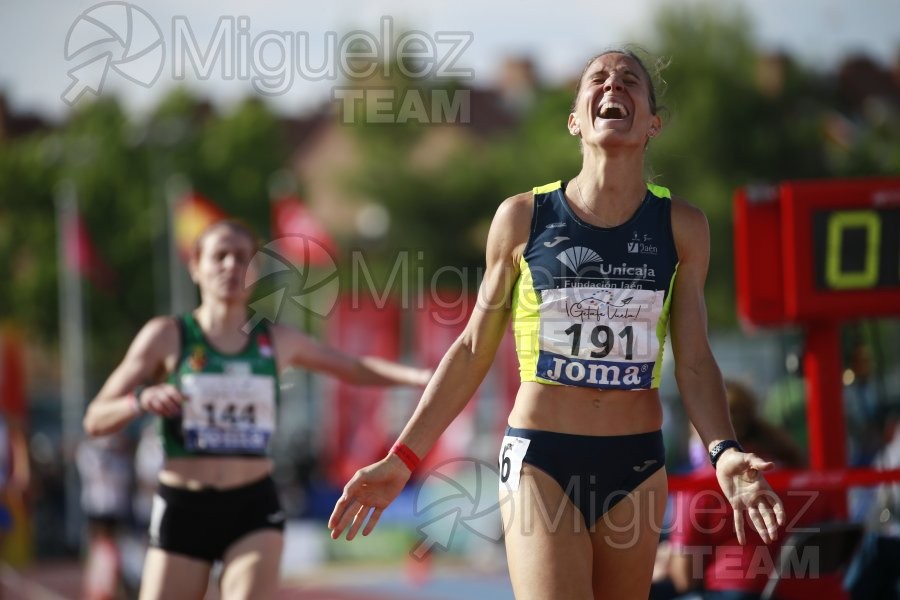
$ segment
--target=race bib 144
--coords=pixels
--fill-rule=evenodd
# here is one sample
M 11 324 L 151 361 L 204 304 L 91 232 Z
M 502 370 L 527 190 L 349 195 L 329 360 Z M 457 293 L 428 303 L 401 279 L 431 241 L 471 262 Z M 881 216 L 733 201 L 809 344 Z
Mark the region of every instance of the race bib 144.
M 275 385 L 272 376 L 200 373 L 183 375 L 181 379 L 181 391 L 188 398 L 182 408 L 182 423 L 185 445 L 189 450 L 218 453 L 265 453 L 274 430 L 275 414 Z

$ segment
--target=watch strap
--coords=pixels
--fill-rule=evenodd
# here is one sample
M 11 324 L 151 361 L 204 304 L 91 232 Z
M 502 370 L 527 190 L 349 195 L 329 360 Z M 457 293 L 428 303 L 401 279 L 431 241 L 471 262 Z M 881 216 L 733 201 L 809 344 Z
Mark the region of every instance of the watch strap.
M 722 454 L 727 450 L 732 448 L 736 449 L 740 452 L 744 452 L 744 448 L 735 440 L 728 440 L 723 440 L 714 445 L 712 449 L 709 452 L 709 457 L 712 467 L 716 468 L 717 463 Z

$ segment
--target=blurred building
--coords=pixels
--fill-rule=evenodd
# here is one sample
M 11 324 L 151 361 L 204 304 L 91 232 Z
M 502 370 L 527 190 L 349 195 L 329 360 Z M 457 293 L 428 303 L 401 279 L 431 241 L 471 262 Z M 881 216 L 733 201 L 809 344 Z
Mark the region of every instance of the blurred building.
M 31 134 L 51 129 L 51 124 L 40 117 L 31 113 L 12 113 L 5 95 L 0 92 L 0 143 L 9 140 L 30 135 Z
M 844 60 L 835 73 L 837 91 L 839 98 L 849 111 L 865 114 L 874 103 L 882 104 L 886 110 L 896 113 L 900 108 L 900 55 L 893 68 L 883 66 L 865 56 L 853 56 Z
M 283 120 L 284 130 L 291 151 L 290 168 L 303 185 L 303 194 L 313 211 L 327 229 L 340 237 L 355 237 L 358 214 L 372 199 L 354 196 L 346 182 L 347 174 L 355 171 L 362 160 L 359 138 L 345 121 L 340 100 L 334 100 L 325 104 L 311 115 Z M 493 138 L 514 131 L 523 112 L 532 104 L 538 84 L 532 62 L 524 58 L 509 58 L 505 62 L 493 87 L 483 88 L 461 85 L 453 90 L 465 92 L 468 106 L 464 118 L 457 121 L 422 123 L 421 133 L 410 155 L 411 164 L 426 171 L 437 171 L 453 153 L 466 148 L 475 149 Z M 362 91 L 382 89 L 388 84 L 383 78 L 373 77 L 358 84 Z M 360 112 L 368 111 L 370 103 L 378 99 L 364 94 Z

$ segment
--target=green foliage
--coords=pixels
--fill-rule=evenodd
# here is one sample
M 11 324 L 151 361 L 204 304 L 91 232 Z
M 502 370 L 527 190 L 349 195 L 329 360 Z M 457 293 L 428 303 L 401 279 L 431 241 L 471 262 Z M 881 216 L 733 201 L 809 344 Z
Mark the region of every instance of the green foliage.
M 705 210 L 713 237 L 707 295 L 712 327 L 735 325 L 732 237 L 732 197 L 736 188 L 753 183 L 806 178 L 897 173 L 900 155 L 896 141 L 900 121 L 887 110 L 876 111 L 882 121 L 861 128 L 851 148 L 832 148 L 823 135 L 823 125 L 838 102 L 825 79 L 798 66 L 787 57 L 770 57 L 764 61 L 754 43 L 751 23 L 740 13 L 711 5 L 671 6 L 659 14 L 646 63 L 657 80 L 657 93 L 665 123 L 663 134 L 650 144 L 647 163 L 648 177 Z M 384 127 L 361 125 L 355 128 L 365 150 L 365 163 L 352 181 L 355 192 L 383 203 L 391 212 L 392 226 L 388 239 L 374 248 L 374 256 L 388 262 L 402 249 L 426 249 L 426 275 L 445 265 L 472 267 L 482 264 L 484 231 L 501 199 L 543 183 L 573 176 L 581 168 L 579 150 L 565 127 L 574 90 L 566 89 L 540 89 L 514 131 L 486 142 L 472 135 L 436 170 L 421 167 L 422 140 L 440 132 L 421 132 L 428 126 Z M 406 81 L 394 84 L 406 90 L 416 84 Z
M 51 147 L 39 139 L 30 139 L 15 145 L 0 145 L 0 181 L 2 185 L 0 196 L 0 257 L 0 279 L 5 283 L 0 298 L 0 316 L 27 325 L 56 322 L 56 280 L 55 261 L 56 233 L 54 228 L 53 195 L 46 182 L 53 177 L 53 171 L 44 158 Z
M 752 28 L 741 14 L 719 14 L 716 9 L 684 10 L 673 7 L 662 13 L 658 19 L 655 54 L 670 58 L 670 64 L 662 73 L 668 83 L 661 101 L 672 113 L 661 135 L 651 144 L 648 161 L 658 180 L 705 211 L 710 223 L 712 251 L 707 296 L 711 325 L 718 326 L 734 324 L 735 304 L 732 276 L 733 250 L 731 218 L 732 196 L 736 188 L 754 182 L 827 175 L 817 128 L 817 110 L 807 110 L 813 91 L 809 84 L 809 77 L 795 69 L 787 77 L 788 82 L 776 96 L 768 96 L 761 92 L 757 80 L 758 54 L 752 42 Z
M 531 109 L 516 129 L 492 138 L 488 144 L 474 136 L 465 137 L 460 144 L 438 167 L 422 166 L 420 159 L 424 150 L 415 143 L 392 145 L 384 140 L 396 134 L 393 129 L 362 124 L 356 129 L 366 149 L 363 166 L 351 181 L 351 188 L 361 195 L 375 199 L 389 209 L 392 228 L 385 240 L 367 249 L 370 260 L 393 264 L 400 251 L 423 251 L 423 258 L 415 263 L 423 268 L 427 283 L 433 280 L 440 286 L 455 287 L 465 284 L 472 290 L 483 267 L 486 236 L 493 215 L 503 199 L 576 172 L 581 161 L 577 144 L 567 132 L 565 126 L 571 95 L 569 91 L 539 90 Z M 443 135 L 439 125 L 418 125 L 416 141 L 427 146 L 429 137 Z M 447 266 L 466 270 L 467 277 L 441 276 Z
M 183 90 L 167 96 L 147 119 L 135 123 L 114 100 L 101 100 L 80 108 L 60 129 L 0 144 L 0 256 L 0 280 L 6 282 L 0 295 L 0 319 L 14 319 L 42 341 L 58 338 L 57 247 L 54 202 L 56 186 L 65 179 L 76 183 L 82 215 L 98 250 L 118 277 L 110 294 L 85 284 L 93 353 L 101 371 L 118 359 L 127 341 L 150 315 L 168 310 L 167 246 L 165 195 L 167 179 L 176 172 L 229 213 L 246 220 L 263 235 L 269 232 L 269 178 L 290 159 L 277 119 L 260 101 L 247 101 L 221 116 Z M 734 189 L 749 183 L 813 177 L 864 176 L 900 173 L 900 116 L 891 107 L 869 103 L 863 114 L 848 114 L 827 77 L 809 71 L 784 58 L 777 86 L 760 85 L 759 56 L 750 22 L 739 13 L 694 4 L 663 9 L 647 46 L 653 55 L 671 59 L 658 93 L 667 117 L 663 133 L 649 145 L 647 176 L 701 207 L 710 219 L 713 249 L 707 293 L 711 327 L 733 326 L 735 309 L 732 273 L 731 205 Z M 467 269 L 467 284 L 473 284 L 483 263 L 484 244 L 490 220 L 501 200 L 537 185 L 572 177 L 581 167 L 581 154 L 565 126 L 574 89 L 538 89 L 512 129 L 486 136 L 472 128 L 418 123 L 374 124 L 358 113 L 352 129 L 364 157 L 360 168 L 342 177 L 348 191 L 386 206 L 392 219 L 389 233 L 377 241 L 344 240 L 363 247 L 368 267 L 384 276 L 391 272 L 400 250 L 410 251 L 411 264 L 430 276 L 446 265 Z M 400 98 L 409 91 L 458 90 L 461 82 L 409 79 L 395 67 L 389 80 L 354 82 L 358 86 L 388 87 Z M 457 144 L 438 161 L 430 161 L 431 141 L 443 134 L 455 136 Z M 846 133 L 836 143 L 822 132 L 830 122 Z M 437 282 L 449 286 L 462 284 L 458 276 L 447 275 Z
M 14 320 L 43 342 L 58 343 L 58 253 L 55 199 L 59 183 L 69 180 L 77 189 L 79 210 L 95 248 L 116 276 L 107 290 L 84 283 L 86 317 L 96 369 L 106 372 L 118 360 L 131 337 L 152 314 L 168 311 L 168 238 L 164 191 L 168 177 L 177 173 L 230 214 L 246 220 L 262 234 L 268 233 L 269 220 L 268 177 L 285 163 L 285 147 L 279 135 L 277 119 L 259 102 L 246 102 L 224 117 L 204 113 L 205 107 L 183 92 L 173 92 L 144 124 L 133 124 L 115 100 L 101 99 L 75 112 L 65 128 L 0 146 L 0 253 L 10 259 L 0 262 L 0 277 L 9 282 L 8 292 L 0 295 L 0 318 Z
M 651 144 L 648 161 L 659 181 L 704 210 L 711 225 L 713 249 L 707 291 L 711 326 L 732 326 L 736 320 L 733 281 L 732 196 L 736 188 L 753 183 L 796 179 L 897 174 L 900 170 L 900 147 L 896 143 L 900 122 L 896 113 L 875 124 L 866 124 L 851 148 L 839 148 L 828 142 L 823 131 L 826 120 L 834 117 L 838 101 L 827 80 L 782 57 L 781 82 L 769 91 L 760 82 L 762 63 L 754 43 L 752 25 L 739 13 L 727 13 L 713 5 L 682 9 L 673 5 L 658 17 L 655 54 L 672 60 L 662 74 L 668 82 L 662 101 L 672 113 L 662 135 Z

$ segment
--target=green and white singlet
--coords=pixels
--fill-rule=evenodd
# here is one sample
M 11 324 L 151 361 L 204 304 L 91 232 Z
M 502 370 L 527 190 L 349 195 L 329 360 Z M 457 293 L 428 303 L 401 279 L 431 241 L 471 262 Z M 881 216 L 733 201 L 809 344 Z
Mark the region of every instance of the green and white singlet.
M 177 317 L 181 338 L 181 350 L 177 365 L 169 380 L 186 398 L 179 417 L 159 419 L 165 457 L 216 456 L 267 456 L 275 429 L 279 394 L 277 366 L 270 332 L 263 322 L 248 335 L 247 345 L 237 353 L 221 353 L 210 344 L 193 315 L 188 314 Z

